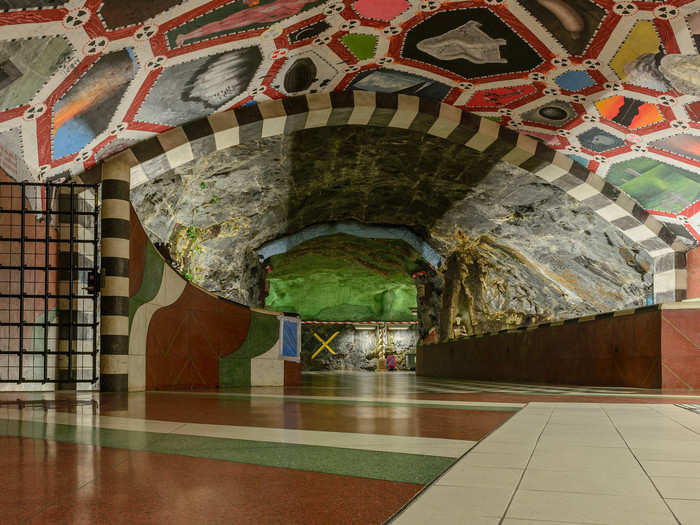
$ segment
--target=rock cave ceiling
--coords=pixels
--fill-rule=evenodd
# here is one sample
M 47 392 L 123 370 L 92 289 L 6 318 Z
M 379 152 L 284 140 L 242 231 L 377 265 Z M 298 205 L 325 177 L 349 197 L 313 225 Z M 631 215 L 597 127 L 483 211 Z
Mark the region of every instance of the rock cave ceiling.
M 176 268 L 201 287 L 232 300 L 262 307 L 261 283 L 281 268 L 273 261 L 271 274 L 266 274 L 255 251 L 266 243 L 313 225 L 350 221 L 380 226 L 399 225 L 411 227 L 445 259 L 456 253 L 466 265 L 479 264 L 478 280 L 465 284 L 470 296 L 483 298 L 472 317 L 483 327 L 501 326 L 505 310 L 512 326 L 533 318 L 558 318 L 614 310 L 644 304 L 652 288 L 653 266 L 647 251 L 578 200 L 523 169 L 460 146 L 411 130 L 357 126 L 300 130 L 294 134 L 268 137 L 201 156 L 131 190 L 132 204 L 151 240 L 166 245 Z M 423 327 L 433 326 L 440 306 L 438 299 L 430 308 L 422 306 Z M 327 236 L 314 239 L 315 255 L 325 255 Z M 369 240 L 351 238 L 344 250 L 351 254 Z M 306 279 L 317 270 L 307 263 Z M 285 253 L 270 259 L 284 260 Z M 318 156 L 319 149 L 332 154 Z
M 700 63 L 700 0 L 614 2 L 609 0 L 478 0 L 466 2 L 430 0 L 346 0 L 342 2 L 298 0 L 0 0 L 0 167 L 17 179 L 60 180 L 152 135 L 216 111 L 290 95 L 350 89 L 413 94 L 451 104 L 538 138 L 622 188 L 661 220 L 682 224 L 700 240 Z

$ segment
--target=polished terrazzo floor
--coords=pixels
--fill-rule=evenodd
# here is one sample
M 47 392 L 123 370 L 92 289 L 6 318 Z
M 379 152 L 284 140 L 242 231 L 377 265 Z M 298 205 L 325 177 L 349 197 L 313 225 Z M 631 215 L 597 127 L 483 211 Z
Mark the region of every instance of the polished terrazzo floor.
M 0 393 L 0 523 L 133 524 L 297 524 L 461 523 L 514 525 L 566 523 L 700 523 L 700 415 L 690 409 L 700 403 L 700 392 L 543 386 L 418 378 L 412 373 L 305 373 L 302 387 L 262 388 L 220 392 L 157 392 L 122 394 L 76 393 Z

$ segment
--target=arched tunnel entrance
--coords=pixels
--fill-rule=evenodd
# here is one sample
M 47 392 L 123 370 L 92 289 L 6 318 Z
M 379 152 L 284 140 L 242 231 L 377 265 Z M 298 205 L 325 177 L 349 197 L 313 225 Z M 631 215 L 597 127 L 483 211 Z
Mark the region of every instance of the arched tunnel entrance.
M 440 267 L 442 258 L 410 230 L 393 227 L 368 227 L 358 223 L 337 223 L 308 228 L 297 237 L 309 237 L 309 230 L 315 230 L 314 236 L 296 245 L 293 235 L 282 240 L 278 249 L 289 246 L 285 252 L 273 255 L 263 262 L 267 273 L 265 307 L 274 310 L 298 312 L 302 319 L 301 358 L 302 370 L 374 370 L 415 369 L 416 346 L 421 335 L 429 331 L 435 333 L 440 310 L 434 307 L 440 291 L 426 288 L 425 281 L 437 279 L 436 268 L 428 260 Z M 267 253 L 268 244 L 258 253 Z M 339 230 L 352 233 L 331 233 Z M 415 245 L 422 249 L 423 253 L 416 250 Z
M 479 133 L 491 126 L 482 120 L 463 147 L 466 136 L 455 122 L 433 117 L 432 124 L 421 123 L 419 130 L 349 126 L 303 130 L 287 135 L 263 132 L 275 119 L 264 120 L 257 132 L 274 136 L 241 141 L 244 128 L 234 127 L 242 144 L 203 155 L 165 172 L 145 158 L 133 171 L 131 200 L 152 240 L 165 247 L 178 272 L 194 284 L 230 300 L 262 308 L 266 271 L 254 251 L 267 243 L 318 224 L 348 220 L 362 224 L 410 228 L 445 260 L 430 291 L 441 295 L 428 301 L 434 310 L 430 321 L 424 321 L 418 306 L 421 336 L 426 336 L 432 328 L 441 340 L 527 324 L 642 305 L 669 292 L 654 270 L 654 259 L 674 251 L 632 215 L 626 220 L 622 201 L 616 203 L 594 189 L 598 183 L 590 173 L 578 187 L 567 178 L 579 170 L 568 163 L 571 173 L 563 176 L 556 154 L 550 164 L 533 161 L 523 149 L 523 138 L 514 137 L 514 142 Z M 426 128 L 455 139 L 459 144 L 425 134 Z M 187 158 L 163 153 L 171 165 Z M 142 158 L 146 147 L 120 159 Z M 537 175 L 512 163 L 538 167 Z

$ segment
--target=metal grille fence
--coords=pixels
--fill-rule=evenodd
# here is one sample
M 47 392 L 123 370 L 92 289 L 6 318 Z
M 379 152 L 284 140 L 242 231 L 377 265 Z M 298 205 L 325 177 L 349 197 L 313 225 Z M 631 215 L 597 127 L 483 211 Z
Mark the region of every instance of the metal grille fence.
M 60 388 L 70 388 L 78 383 L 97 382 L 99 278 L 99 213 L 97 185 L 14 182 L 0 182 L 0 383 L 59 383 Z

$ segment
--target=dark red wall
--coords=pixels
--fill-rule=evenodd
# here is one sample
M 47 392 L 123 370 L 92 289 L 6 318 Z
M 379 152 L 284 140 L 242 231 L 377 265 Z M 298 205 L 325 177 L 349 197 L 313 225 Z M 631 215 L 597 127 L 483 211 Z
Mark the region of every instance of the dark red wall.
M 181 296 L 171 305 L 160 309 L 153 315 L 148 329 L 146 363 L 146 389 L 173 388 L 215 388 L 218 384 L 218 360 L 219 356 L 231 353 L 241 345 L 247 335 L 250 322 L 250 309 L 214 297 L 191 285 L 187 284 Z
M 662 387 L 667 388 L 678 388 L 682 389 L 693 388 L 700 389 L 700 309 L 688 310 L 670 310 L 662 310 L 661 332 L 663 363 L 662 374 L 663 378 Z
M 700 298 L 700 246 L 686 253 L 687 269 L 687 298 L 691 299 L 694 298 Z
M 220 355 L 228 354 L 239 348 L 246 337 L 250 323 L 250 310 L 246 307 L 228 302 L 187 283 L 180 297 L 171 305 L 158 309 L 151 318 L 146 341 L 146 389 L 181 388 L 216 388 L 219 382 L 218 371 Z M 130 297 L 139 291 L 145 275 L 145 253 L 149 240 L 132 206 L 130 220 Z
M 462 378 L 469 379 L 583 385 L 644 387 L 652 388 L 661 386 L 661 311 L 653 310 L 619 317 L 608 317 L 585 322 L 572 322 L 567 324 L 493 335 L 419 347 L 417 354 L 417 374 L 425 376 Z

